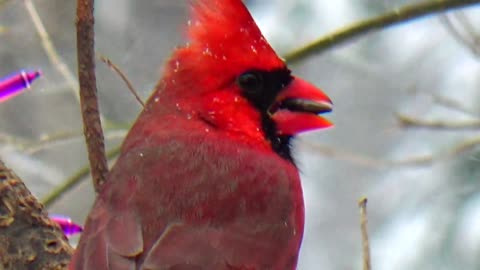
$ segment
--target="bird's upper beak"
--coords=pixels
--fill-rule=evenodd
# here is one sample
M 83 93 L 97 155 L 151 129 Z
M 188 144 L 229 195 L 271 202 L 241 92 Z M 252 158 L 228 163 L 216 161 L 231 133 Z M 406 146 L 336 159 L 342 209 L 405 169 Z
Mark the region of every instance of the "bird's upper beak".
M 294 77 L 290 84 L 283 89 L 278 96 L 270 109 L 270 113 L 272 118 L 276 124 L 279 135 L 295 135 L 302 132 L 331 127 L 333 123 L 318 115 L 332 111 L 332 105 L 333 105 L 329 97 L 319 89 L 311 84 L 299 78 Z

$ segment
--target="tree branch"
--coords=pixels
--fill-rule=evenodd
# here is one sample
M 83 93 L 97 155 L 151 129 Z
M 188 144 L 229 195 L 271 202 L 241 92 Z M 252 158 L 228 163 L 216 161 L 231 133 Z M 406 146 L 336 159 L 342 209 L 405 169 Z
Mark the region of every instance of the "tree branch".
M 370 248 L 368 232 L 367 223 L 368 225 L 367 208 L 367 197 L 363 197 L 359 200 L 358 205 L 360 209 L 360 223 L 362 239 L 363 261 L 363 270 L 371 270 L 371 263 Z
M 66 269 L 73 251 L 68 242 L 65 236 L 57 224 L 50 220 L 46 212 L 43 207 L 28 190 L 20 178 L 7 168 L 0 159 L 0 269 L 24 270 L 31 269 L 53 270 Z
M 436 13 L 480 3 L 480 0 L 432 0 L 416 4 L 408 5 L 404 7 L 395 9 L 376 17 L 358 22 L 343 28 L 314 41 L 287 54 L 283 57 L 290 63 L 302 60 L 308 57 L 322 52 L 341 43 L 373 31 L 383 29 L 389 26 Z
M 65 193 L 70 190 L 78 184 L 85 177 L 89 174 L 90 170 L 90 166 L 85 166 L 77 171 L 75 174 L 70 177 L 60 185 L 56 187 L 45 197 L 41 200 L 44 205 L 48 207 Z M 120 153 L 120 145 L 107 153 L 107 158 L 112 158 L 116 156 Z
M 71 70 L 59 54 L 52 41 L 38 13 L 34 3 L 32 0 L 25 0 L 24 3 L 27 11 L 34 27 L 40 38 L 42 46 L 50 62 L 55 69 L 60 73 L 78 101 L 79 101 L 79 95 L 77 91 L 78 83 L 72 71 Z
M 475 119 L 467 121 L 449 121 L 451 122 L 440 120 L 426 120 L 420 119 L 397 113 L 396 116 L 401 126 L 411 128 L 425 128 L 429 129 L 450 130 L 476 130 L 480 129 L 480 120 Z
M 98 192 L 101 186 L 105 181 L 106 174 L 108 171 L 107 161 L 105 155 L 105 149 L 103 132 L 99 113 L 96 82 L 95 69 L 94 34 L 94 17 L 93 13 L 94 5 L 94 0 L 77 0 L 77 16 L 76 20 L 77 34 L 77 46 L 78 68 L 80 87 L 81 108 L 84 125 L 84 131 L 88 152 L 94 188 Z
M 144 110 L 145 108 L 145 104 L 134 87 L 133 86 L 133 85 L 127 77 L 121 70 L 118 66 L 113 63 L 110 59 L 105 56 L 101 55 L 99 55 L 99 59 L 109 67 L 116 73 L 117 73 L 126 85 L 129 90 L 138 102 L 142 107 Z

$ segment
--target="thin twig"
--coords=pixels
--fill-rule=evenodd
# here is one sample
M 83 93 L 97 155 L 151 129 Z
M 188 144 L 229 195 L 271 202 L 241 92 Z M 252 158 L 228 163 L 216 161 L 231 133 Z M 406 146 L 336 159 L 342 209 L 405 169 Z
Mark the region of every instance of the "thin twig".
M 52 192 L 48 194 L 43 198 L 41 200 L 42 202 L 47 208 L 64 194 L 70 190 L 78 184 L 83 179 L 90 173 L 90 166 L 87 165 L 78 170 L 78 171 L 59 186 L 55 188 Z M 107 158 L 112 159 L 120 153 L 120 147 L 116 147 L 107 153 Z
M 12 136 L 8 134 L 5 134 L 0 132 L 0 143 L 9 145 L 18 146 L 22 147 L 23 146 L 27 144 L 28 140 L 22 139 L 24 138 L 19 138 L 19 136 Z
M 0 161 L 0 264 L 0 269 L 36 269 L 55 270 L 66 269 L 73 250 L 70 246 L 65 236 L 57 224 L 50 220 L 47 213 L 43 207 L 30 192 L 19 177 L 12 171 L 7 168 L 1 160 Z
M 454 13 L 454 15 L 464 28 L 465 32 L 470 35 L 470 37 L 478 43 L 479 41 L 480 32 L 476 30 L 476 29 L 468 18 L 464 12 L 459 12 L 461 11 Z
M 480 52 L 480 32 L 475 29 L 471 22 L 465 14 L 464 12 L 459 12 L 455 13 L 455 16 L 462 26 L 467 35 L 471 38 L 473 45 L 473 50 L 476 55 L 479 56 Z
M 360 209 L 360 223 L 362 238 L 363 261 L 363 270 L 371 270 L 371 264 L 370 249 L 368 231 L 367 225 L 368 221 L 367 214 L 367 197 L 363 197 L 359 200 L 358 205 Z
M 358 22 L 340 29 L 293 51 L 284 56 L 287 62 L 295 62 L 306 58 L 315 54 L 318 54 L 326 50 L 343 42 L 376 30 L 380 30 L 395 24 L 404 22 L 424 16 L 457 8 L 464 7 L 475 4 L 480 3 L 480 0 L 431 0 L 395 9 L 376 17 Z
M 375 158 L 360 154 L 347 151 L 335 146 L 321 145 L 323 144 L 309 142 L 305 140 L 300 140 L 300 146 L 305 146 L 305 149 L 321 155 L 331 159 L 347 162 L 360 166 L 379 169 L 380 168 L 388 168 L 394 166 L 424 166 L 431 165 L 436 159 L 436 157 L 429 155 L 420 156 L 416 157 L 412 157 L 400 160 L 391 160 Z
M 57 134 L 50 136 L 45 137 L 38 141 L 31 143 L 27 145 L 24 144 L 20 146 L 25 153 L 31 155 L 38 153 L 40 151 L 56 146 L 63 144 L 69 143 L 70 141 L 79 139 L 84 135 L 80 132 L 70 133 Z M 128 131 L 124 129 L 115 129 L 111 130 L 106 130 L 105 135 L 105 140 L 116 139 L 123 139 Z
M 78 88 L 78 83 L 73 73 L 65 63 L 64 61 L 58 53 L 46 29 L 38 13 L 34 4 L 31 0 L 24 0 L 25 7 L 40 38 L 41 39 L 41 43 L 48 58 L 52 65 L 63 77 L 72 91 L 74 95 L 79 102 L 80 98 L 77 90 Z
M 300 142 L 300 146 L 307 146 L 304 148 L 317 154 L 320 154 L 328 158 L 351 163 L 357 165 L 366 167 L 379 169 L 380 168 L 389 168 L 393 166 L 427 166 L 433 163 L 455 157 L 480 145 L 480 136 L 464 140 L 445 151 L 434 155 L 426 155 L 396 160 L 379 159 L 343 150 L 336 146 L 330 146 L 313 143 L 302 140 Z
M 443 14 L 439 16 L 440 21 L 455 39 L 457 39 L 460 43 L 464 44 L 468 47 L 471 47 L 470 41 L 461 34 L 463 33 L 460 33 L 453 23 L 451 18 L 450 18 L 449 14 Z
M 476 137 L 472 138 L 465 140 L 459 144 L 454 147 L 449 151 L 447 153 L 445 156 L 445 158 L 456 156 L 457 156 L 478 146 L 480 146 L 480 137 Z
M 76 20 L 77 34 L 77 46 L 78 70 L 80 86 L 80 98 L 81 108 L 84 125 L 84 130 L 90 164 L 92 171 L 92 178 L 95 190 L 98 192 L 105 181 L 106 174 L 108 169 L 105 153 L 104 137 L 99 113 L 96 82 L 95 69 L 94 34 L 94 17 L 93 13 L 94 7 L 94 0 L 77 0 L 77 16 Z
M 435 103 L 439 105 L 447 107 L 447 108 L 455 110 L 463 113 L 468 115 L 472 117 L 476 117 L 476 113 L 471 110 L 467 108 L 461 103 L 458 101 L 456 101 L 447 97 L 446 97 L 432 93 L 431 94 L 432 98 Z
M 25 6 L 39 36 L 41 40 L 43 48 L 49 60 L 52 65 L 61 75 L 64 79 L 69 88 L 72 92 L 78 102 L 80 102 L 80 98 L 78 88 L 78 82 L 74 74 L 59 54 L 52 41 L 37 11 L 34 3 L 30 0 L 25 0 Z M 108 119 L 100 114 L 101 119 L 105 125 L 116 125 Z M 2 31 L 1 26 L 0 28 L 0 34 Z
M 137 100 L 143 108 L 145 108 L 145 104 L 141 98 L 138 94 L 138 93 L 135 89 L 132 84 L 127 77 L 120 69 L 117 65 L 116 65 L 108 58 L 102 55 L 98 56 L 102 62 L 103 62 L 119 75 L 124 82 L 127 86 L 127 87 Z
M 449 130 L 475 130 L 480 129 L 480 120 L 462 121 L 456 121 L 448 122 L 440 120 L 426 120 L 420 119 L 397 113 L 396 116 L 400 123 L 403 127 L 414 128 L 442 129 Z
M 6 144 L 14 147 L 18 149 L 24 153 L 29 155 L 33 155 L 41 151 L 63 144 L 69 143 L 73 140 L 81 139 L 83 137 L 83 133 L 81 131 L 75 132 L 61 132 L 43 136 L 37 141 L 22 139 L 14 136 L 10 136 L 2 133 L 0 133 L 0 143 Z M 126 125 L 122 128 L 107 129 L 105 133 L 105 140 L 117 139 L 123 139 L 128 131 L 129 126 Z
M 467 33 L 463 34 L 457 29 L 448 15 L 444 14 L 444 15 L 440 16 L 440 21 L 445 27 L 450 34 L 461 44 L 468 48 L 473 54 L 478 56 L 480 53 L 480 49 L 477 44 L 476 39 L 473 33 L 468 33 L 474 30 L 467 30 L 471 26 L 466 18 L 462 19 L 458 19 L 461 17 L 455 16 L 459 21 L 462 25 L 463 30 L 467 31 Z M 464 24 L 468 23 L 468 25 Z

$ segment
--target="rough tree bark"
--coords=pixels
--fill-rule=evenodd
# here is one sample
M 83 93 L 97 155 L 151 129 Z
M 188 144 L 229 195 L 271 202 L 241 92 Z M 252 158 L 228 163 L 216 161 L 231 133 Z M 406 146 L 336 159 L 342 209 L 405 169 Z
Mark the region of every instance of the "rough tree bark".
M 29 191 L 19 177 L 4 165 L 0 159 L 0 270 L 23 270 L 31 269 L 54 270 L 66 269 L 73 250 L 64 234 L 57 224 L 50 220 L 44 208 Z

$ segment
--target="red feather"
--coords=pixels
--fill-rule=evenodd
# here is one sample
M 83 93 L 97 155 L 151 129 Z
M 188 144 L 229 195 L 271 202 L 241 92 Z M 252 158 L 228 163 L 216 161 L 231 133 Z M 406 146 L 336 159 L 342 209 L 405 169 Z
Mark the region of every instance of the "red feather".
M 190 43 L 174 52 L 166 67 L 162 78 L 124 142 L 121 153 L 91 211 L 78 247 L 70 265 L 70 270 L 133 270 L 137 269 L 148 270 L 292 270 L 296 267 L 304 226 L 303 198 L 298 171 L 290 157 L 288 141 L 291 136 L 303 131 L 327 127 L 330 123 L 316 114 L 330 110 L 331 103 L 327 96 L 311 85 L 293 76 L 263 37 L 248 11 L 240 0 L 201 0 L 192 5 L 192 17 L 188 30 Z

